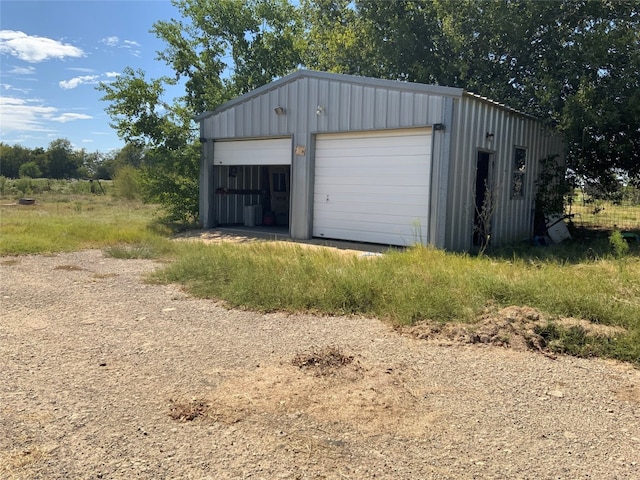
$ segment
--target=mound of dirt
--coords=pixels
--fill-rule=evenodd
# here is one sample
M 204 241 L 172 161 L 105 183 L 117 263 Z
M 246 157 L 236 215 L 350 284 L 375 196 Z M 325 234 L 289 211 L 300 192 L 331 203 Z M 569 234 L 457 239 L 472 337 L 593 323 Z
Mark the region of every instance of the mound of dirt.
M 424 322 L 408 327 L 399 327 L 399 331 L 420 339 L 431 340 L 441 343 L 487 344 L 512 348 L 518 350 L 534 350 L 546 352 L 549 346 L 541 332 L 550 325 L 566 329 L 575 328 L 581 329 L 586 336 L 610 337 L 625 331 L 623 328 L 596 324 L 583 320 L 571 318 L 561 318 L 552 320 L 544 317 L 538 310 L 530 307 L 511 306 L 498 310 L 489 310 L 480 316 L 477 322 L 470 324 L 453 322 L 444 324 L 433 322 Z
M 335 375 L 340 372 L 343 372 L 345 367 L 353 364 L 353 370 L 356 371 L 360 370 L 358 362 L 354 362 L 354 356 L 346 355 L 337 346 L 329 346 L 325 347 L 313 347 L 310 351 L 297 354 L 293 359 L 291 364 L 301 369 L 312 373 L 319 376 Z

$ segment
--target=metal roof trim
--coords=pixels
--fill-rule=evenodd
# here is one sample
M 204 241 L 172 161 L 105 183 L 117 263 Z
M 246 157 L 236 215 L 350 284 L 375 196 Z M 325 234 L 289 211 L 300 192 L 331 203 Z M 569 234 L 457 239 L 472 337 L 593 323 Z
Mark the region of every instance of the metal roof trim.
M 499 108 L 515 114 L 529 118 L 538 121 L 542 121 L 541 119 L 535 116 L 521 111 L 508 106 L 508 105 L 501 103 L 491 99 L 469 91 L 464 91 L 463 94 L 466 97 L 470 97 L 477 100 L 490 104 Z

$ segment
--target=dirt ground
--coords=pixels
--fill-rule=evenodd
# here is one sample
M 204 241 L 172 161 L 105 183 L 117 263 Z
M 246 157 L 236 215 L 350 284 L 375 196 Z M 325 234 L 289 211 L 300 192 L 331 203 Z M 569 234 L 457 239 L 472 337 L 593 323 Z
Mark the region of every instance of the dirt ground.
M 441 331 L 427 325 L 400 332 L 375 319 L 255 313 L 228 309 L 215 302 L 190 298 L 174 286 L 148 285 L 141 276 L 160 265 L 154 261 L 113 259 L 95 250 L 57 255 L 0 258 L 0 479 L 372 479 L 640 479 L 640 370 L 611 361 L 556 357 L 522 348 L 499 346 L 505 319 L 522 327 L 506 333 L 526 336 L 528 322 L 536 322 L 536 312 L 514 307 L 498 313 L 503 323 L 489 322 L 490 329 L 472 333 Z

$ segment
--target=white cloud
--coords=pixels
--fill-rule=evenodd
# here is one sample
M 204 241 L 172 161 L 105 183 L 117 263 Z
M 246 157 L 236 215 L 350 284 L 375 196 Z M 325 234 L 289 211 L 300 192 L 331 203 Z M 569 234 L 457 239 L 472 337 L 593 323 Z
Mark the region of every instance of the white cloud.
M 121 48 L 129 50 L 132 55 L 139 57 L 141 53 L 139 49 L 137 49 L 141 46 L 138 42 L 131 40 L 121 40 L 116 36 L 102 38 L 101 42 L 106 45 L 110 47 L 114 47 Z
M 96 70 L 89 68 L 71 67 L 67 70 L 74 71 L 85 73 L 92 73 Z
M 99 77 L 98 75 L 89 75 L 87 76 L 83 76 L 75 77 L 69 80 L 64 80 L 59 82 L 59 86 L 63 89 L 67 90 L 69 89 L 73 89 L 83 84 L 96 84 Z
M 5 83 L 1 85 L 4 90 L 7 91 L 19 92 L 24 94 L 28 94 L 30 91 L 29 89 L 21 88 L 16 87 L 11 84 L 7 84 Z
M 81 85 L 86 84 L 96 85 L 101 82 L 100 77 L 106 77 L 107 79 L 116 78 L 121 75 L 119 72 L 106 72 L 101 75 L 90 75 L 75 77 L 68 80 L 64 80 L 59 82 L 59 87 L 66 90 L 73 89 Z M 111 80 L 103 80 L 108 83 Z
M 0 52 L 11 55 L 29 63 L 36 63 L 53 58 L 63 59 L 67 57 L 81 57 L 85 55 L 82 49 L 69 44 L 66 44 L 46 37 L 32 36 L 28 35 L 21 31 L 5 30 L 0 30 Z
M 78 120 L 83 120 L 92 119 L 93 117 L 89 115 L 78 113 L 63 113 L 59 114 L 57 108 L 44 105 L 40 100 L 34 99 L 27 100 L 14 97 L 8 97 L 2 96 L 0 99 L 0 130 L 4 134 L 14 131 L 22 132 L 29 131 L 34 131 L 49 132 L 53 130 L 45 125 L 52 121 L 62 123 Z
M 102 43 L 108 46 L 117 46 L 119 43 L 119 38 L 116 36 L 110 36 L 112 37 L 107 37 L 101 40 Z
M 35 68 L 33 67 L 12 67 L 7 73 L 11 74 L 20 75 L 28 75 L 35 74 L 36 72 Z
M 13 97 L 3 97 L 0 97 L 0 129 L 4 133 L 11 131 L 45 131 L 50 130 L 44 127 L 44 121 L 56 112 L 56 108 L 42 105 L 36 100 L 25 100 Z
M 55 117 L 50 117 L 50 120 L 62 123 L 66 123 L 70 121 L 81 120 L 92 119 L 91 115 L 72 113 L 65 113 Z

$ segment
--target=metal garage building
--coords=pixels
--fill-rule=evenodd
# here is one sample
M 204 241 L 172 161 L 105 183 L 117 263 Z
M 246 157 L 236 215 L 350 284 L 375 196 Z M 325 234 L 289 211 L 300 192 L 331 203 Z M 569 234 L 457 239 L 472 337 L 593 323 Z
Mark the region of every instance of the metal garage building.
M 485 184 L 493 193 L 495 208 L 491 221 L 491 242 L 498 245 L 531 237 L 533 231 L 535 187 L 540 159 L 552 154 L 563 155 L 563 147 L 559 137 L 534 118 L 461 89 L 310 71 L 298 71 L 246 94 L 198 117 L 203 148 L 200 184 L 200 220 L 205 228 L 227 225 L 286 225 L 292 239 L 326 238 L 394 245 L 429 244 L 450 250 L 467 251 L 477 242 L 477 211 L 486 198 Z

